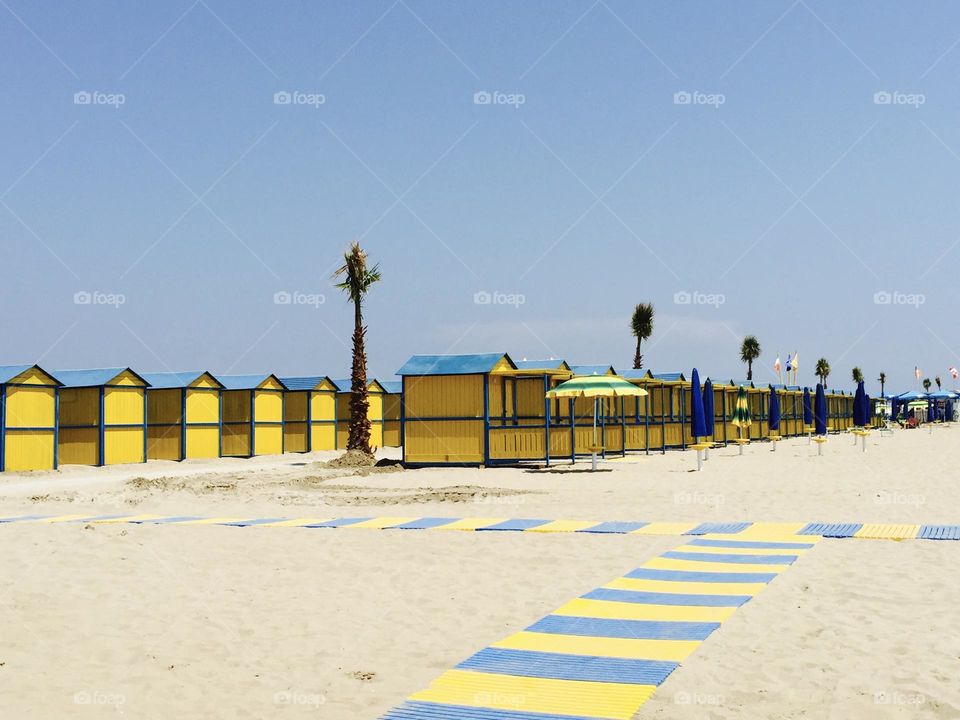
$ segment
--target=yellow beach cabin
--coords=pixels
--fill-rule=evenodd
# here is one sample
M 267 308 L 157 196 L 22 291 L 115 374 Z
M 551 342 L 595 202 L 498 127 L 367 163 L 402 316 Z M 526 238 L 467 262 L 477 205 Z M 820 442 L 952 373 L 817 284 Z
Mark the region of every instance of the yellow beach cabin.
M 283 453 L 283 394 L 286 388 L 274 374 L 258 375 L 218 375 L 214 377 L 222 384 L 221 437 L 221 456 L 249 457 L 256 455 L 279 454 Z
M 336 448 L 336 437 L 337 421 L 336 414 L 337 402 L 336 398 L 337 388 L 328 376 L 302 376 L 300 377 L 283 377 L 279 379 L 287 389 L 284 394 L 284 452 L 307 452 L 319 450 L 332 450 Z
M 220 456 L 220 407 L 222 384 L 209 372 L 172 372 L 144 373 L 143 377 L 150 385 L 147 390 L 148 459 L 181 460 L 191 458 L 215 458 Z
M 59 382 L 51 375 L 35 365 L 16 365 L 12 366 L 0 366 L 0 471 L 50 470 L 57 468 L 57 405 Z

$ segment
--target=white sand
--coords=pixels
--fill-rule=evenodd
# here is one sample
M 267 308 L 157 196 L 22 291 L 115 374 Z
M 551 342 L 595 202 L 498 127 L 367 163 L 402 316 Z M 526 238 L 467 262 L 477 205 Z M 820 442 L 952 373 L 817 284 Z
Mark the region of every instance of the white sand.
M 117 708 L 127 717 L 295 717 L 374 718 L 471 653 L 531 623 L 566 601 L 683 542 L 680 538 L 415 531 L 336 530 L 65 524 L 0 524 L 0 714 L 4 717 L 105 717 Z M 724 520 L 960 523 L 960 428 L 870 437 L 865 455 L 846 437 L 832 437 L 820 459 L 804 439 L 750 447 L 741 459 L 733 448 L 714 451 L 704 473 L 693 473 L 693 452 L 644 456 L 605 464 L 603 473 L 455 469 L 390 472 L 352 477 L 309 464 L 331 454 L 90 469 L 70 467 L 61 472 L 0 478 L 0 514 L 151 513 L 249 517 L 462 516 L 690 521 Z M 736 614 L 660 688 L 638 717 L 689 718 L 960 718 L 959 542 L 826 540 Z

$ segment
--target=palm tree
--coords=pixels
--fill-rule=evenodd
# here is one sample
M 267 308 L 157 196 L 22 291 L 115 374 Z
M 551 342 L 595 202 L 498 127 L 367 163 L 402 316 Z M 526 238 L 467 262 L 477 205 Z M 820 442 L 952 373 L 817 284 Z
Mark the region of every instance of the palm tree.
M 642 369 L 641 341 L 649 338 L 653 331 L 654 308 L 652 304 L 648 303 L 641 303 L 636 305 L 631 320 L 631 326 L 632 332 L 637 340 L 635 355 L 633 363 L 633 369 Z
M 367 256 L 356 240 L 344 255 L 344 265 L 334 272 L 333 279 L 342 278 L 335 286 L 347 293 L 349 300 L 354 304 L 354 322 L 351 383 L 350 416 L 347 450 L 357 450 L 369 455 L 373 454 L 370 447 L 370 432 L 371 426 L 368 416 L 369 405 L 367 391 L 365 345 L 365 335 L 366 329 L 363 324 L 362 307 L 363 300 L 372 285 L 381 279 L 379 265 L 367 267 Z
M 747 375 L 747 380 L 752 382 L 752 362 L 760 356 L 761 352 L 761 347 L 756 337 L 752 335 L 744 337 L 741 345 L 740 354 L 741 361 L 746 363 L 748 368 Z
M 854 367 L 852 370 L 852 377 L 854 384 L 858 384 L 865 379 L 862 371 L 860 367 Z
M 937 375 L 934 380 L 938 388 L 938 392 L 942 388 L 941 383 L 941 378 Z
M 931 382 L 929 378 L 925 378 L 922 383 L 925 390 L 925 392 L 929 392 L 932 383 Z
M 831 370 L 829 363 L 824 357 L 817 360 L 815 367 L 815 374 L 820 380 L 826 390 L 826 382 Z
M 884 392 L 885 384 L 886 380 L 886 376 L 885 372 L 881 371 L 879 375 L 878 381 L 880 382 L 881 386 L 881 398 L 885 397 Z

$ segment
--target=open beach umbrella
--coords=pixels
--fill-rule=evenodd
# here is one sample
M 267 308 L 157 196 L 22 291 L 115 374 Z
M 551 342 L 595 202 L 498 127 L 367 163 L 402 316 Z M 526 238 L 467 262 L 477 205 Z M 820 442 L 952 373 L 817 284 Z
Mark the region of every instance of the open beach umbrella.
M 703 397 L 701 391 L 698 371 L 695 367 L 692 372 L 691 383 L 691 433 L 697 443 L 699 437 L 707 437 L 705 418 Z
M 779 399 L 775 388 L 771 384 L 770 388 L 768 424 L 770 431 L 779 430 L 781 416 Z
M 715 432 L 715 417 L 714 394 L 711 380 L 709 378 L 704 382 L 703 389 L 703 404 L 705 421 L 706 435 L 712 438 Z
M 805 387 L 803 393 L 803 421 L 805 426 L 809 426 L 813 425 L 813 417 L 812 406 L 809 388 Z
M 596 470 L 596 455 L 597 439 L 596 435 L 598 398 L 605 397 L 644 396 L 648 395 L 647 391 L 617 376 L 607 375 L 591 375 L 573 378 L 559 385 L 546 393 L 547 399 L 590 397 L 594 398 L 592 459 L 592 470 Z
M 818 435 L 825 435 L 827 431 L 826 422 L 826 400 L 824 390 L 822 384 L 818 383 L 816 387 L 814 407 L 815 423 L 815 433 Z

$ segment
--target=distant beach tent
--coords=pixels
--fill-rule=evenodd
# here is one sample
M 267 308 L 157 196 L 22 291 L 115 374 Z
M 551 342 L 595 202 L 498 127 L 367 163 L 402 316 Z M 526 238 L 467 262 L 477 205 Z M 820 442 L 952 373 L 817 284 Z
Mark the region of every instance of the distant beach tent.
M 827 431 L 827 410 L 825 393 L 822 384 L 818 383 L 816 387 L 814 407 L 815 423 L 815 433 L 818 435 L 826 435 Z
M 59 396 L 59 422 L 58 445 L 59 460 L 61 464 L 102 465 L 145 462 L 147 458 L 147 381 L 129 368 L 118 367 L 86 370 L 57 370 L 52 373 L 62 384 Z
M 286 388 L 274 374 L 238 375 L 224 375 L 218 374 L 214 376 L 223 386 L 222 397 L 221 444 L 223 456 L 248 457 L 258 455 L 281 454 L 283 450 L 283 393 Z
M 332 450 L 336 448 L 336 386 L 328 376 L 298 376 L 296 377 L 281 377 L 280 381 L 287 389 L 284 394 L 284 452 L 307 452 L 321 450 Z
M 16 365 L 12 366 L 0 366 L 0 471 L 16 471 L 56 469 L 58 463 L 57 450 L 57 402 L 59 381 L 37 365 Z
M 594 399 L 593 441 L 590 448 L 592 469 L 596 470 L 596 455 L 603 449 L 598 446 L 597 431 L 597 411 L 599 398 L 638 397 L 647 396 L 647 391 L 615 375 L 592 375 L 588 376 L 577 376 L 559 385 L 545 394 L 547 399 L 569 399 L 590 398 Z M 702 414 L 702 398 L 701 400 L 701 416 Z
M 149 459 L 182 460 L 189 458 L 215 458 L 220 456 L 220 394 L 223 386 L 210 372 L 194 371 L 190 372 L 167 372 L 145 373 L 141 376 L 150 384 L 147 390 L 147 414 L 148 448 L 147 455 Z

